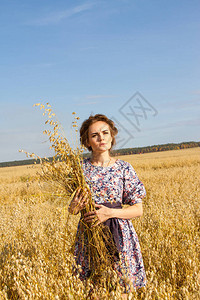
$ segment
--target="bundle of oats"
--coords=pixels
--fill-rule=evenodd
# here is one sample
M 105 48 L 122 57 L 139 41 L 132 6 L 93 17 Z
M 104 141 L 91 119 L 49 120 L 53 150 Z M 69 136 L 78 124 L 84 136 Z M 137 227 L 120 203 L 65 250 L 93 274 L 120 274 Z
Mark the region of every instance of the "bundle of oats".
M 116 276 L 113 276 L 113 266 L 114 260 L 113 253 L 116 253 L 116 247 L 111 236 L 109 229 L 102 224 L 92 228 L 91 224 L 84 222 L 84 214 L 95 209 L 92 192 L 89 187 L 85 179 L 81 165 L 82 165 L 83 155 L 83 148 L 78 146 L 73 150 L 67 139 L 62 132 L 62 128 L 55 115 L 49 103 L 45 105 L 39 103 L 34 105 L 37 106 L 42 110 L 44 110 L 43 115 L 48 117 L 45 124 L 50 128 L 42 132 L 48 136 L 51 145 L 50 148 L 54 150 L 54 155 L 52 159 L 46 158 L 42 159 L 32 153 L 32 154 L 23 151 L 30 157 L 40 159 L 41 169 L 39 176 L 42 181 L 47 183 L 51 188 L 49 195 L 55 201 L 60 201 L 63 207 L 68 207 L 68 206 L 75 195 L 77 190 L 81 188 L 82 192 L 88 191 L 88 196 L 89 198 L 85 208 L 81 212 L 81 226 L 83 226 L 82 237 L 81 235 L 82 247 L 87 247 L 87 255 L 89 259 L 91 274 L 90 278 L 96 283 L 98 282 L 101 286 L 108 288 L 113 285 L 113 277 L 116 281 Z M 78 237 L 76 233 L 71 243 L 71 248 L 73 252 Z M 72 123 L 77 134 L 77 123 L 78 117 L 75 117 L 75 121 Z M 69 216 L 68 214 L 66 225 L 66 234 L 68 234 L 68 224 Z

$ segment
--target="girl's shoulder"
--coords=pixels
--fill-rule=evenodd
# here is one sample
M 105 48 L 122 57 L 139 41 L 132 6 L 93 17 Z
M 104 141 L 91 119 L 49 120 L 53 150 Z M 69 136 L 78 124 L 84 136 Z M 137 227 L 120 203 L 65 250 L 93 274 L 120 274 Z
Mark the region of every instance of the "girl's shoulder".
M 126 168 L 127 167 L 131 167 L 132 169 L 132 165 L 128 162 L 120 159 L 118 159 L 117 158 L 116 163 L 121 166 Z
M 86 162 L 90 161 L 90 158 L 83 158 L 82 161 L 84 163 L 88 163 Z
M 90 165 L 90 158 L 83 158 L 81 162 L 82 166 L 84 167 L 88 165 L 89 163 Z
M 122 160 L 119 159 L 115 162 L 117 163 L 119 168 L 123 173 L 124 174 L 136 174 L 136 172 L 132 165 L 132 164 L 129 163 L 129 162 Z

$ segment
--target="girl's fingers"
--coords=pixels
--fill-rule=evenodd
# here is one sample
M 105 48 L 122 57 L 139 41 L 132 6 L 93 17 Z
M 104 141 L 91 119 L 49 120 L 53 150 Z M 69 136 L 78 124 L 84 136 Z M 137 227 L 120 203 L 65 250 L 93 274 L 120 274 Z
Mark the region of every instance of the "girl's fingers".
M 81 188 L 79 188 L 76 193 L 75 195 L 75 199 L 81 201 L 85 196 L 86 198 L 86 194 L 82 191 L 81 193 Z
M 99 224 L 102 222 L 98 221 L 92 225 L 91 226 L 91 227 L 95 227 L 99 225 Z
M 87 222 L 91 222 L 96 218 L 97 218 L 96 214 L 92 212 L 88 212 L 90 213 L 86 213 L 84 216 L 84 220 Z
M 81 203 L 82 203 L 85 197 L 85 195 L 81 194 L 79 197 L 80 204 Z
M 89 202 L 91 193 L 86 189 L 81 189 L 83 188 L 79 187 L 76 192 L 74 197 L 75 203 L 76 201 L 78 208 L 79 206 L 79 210 L 80 210 L 84 209 Z
M 83 198 L 85 201 L 86 197 L 88 201 L 88 197 L 87 194 L 84 194 Z
M 102 206 L 103 205 L 97 204 L 95 204 L 95 208 L 101 208 Z
M 84 219 L 87 223 L 89 220 L 89 222 L 94 220 L 96 217 L 97 216 L 87 216 L 89 217 L 85 217 Z
M 95 216 L 96 214 L 96 212 L 95 211 L 91 211 L 86 213 L 85 212 L 84 217 L 92 216 Z
M 78 189 L 75 194 L 75 197 L 74 197 L 76 201 L 78 200 L 81 189 L 82 188 L 78 188 Z
M 82 199 L 81 200 L 83 208 L 84 207 L 88 204 L 89 200 L 90 199 L 86 196 L 88 195 L 84 195 Z
M 94 219 L 86 219 L 88 220 L 85 219 L 83 220 L 87 223 L 91 223 L 94 222 Z
M 82 198 L 86 199 L 84 198 L 89 197 L 89 193 L 87 191 L 83 190 L 81 194 L 81 198 L 84 199 Z
M 77 193 L 76 191 L 77 196 L 80 194 L 81 188 L 78 188 Z

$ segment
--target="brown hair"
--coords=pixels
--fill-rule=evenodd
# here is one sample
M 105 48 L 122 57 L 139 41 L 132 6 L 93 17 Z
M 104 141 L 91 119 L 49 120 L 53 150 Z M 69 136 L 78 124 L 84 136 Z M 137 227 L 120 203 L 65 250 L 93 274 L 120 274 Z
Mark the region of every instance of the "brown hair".
M 88 135 L 89 127 L 96 122 L 101 121 L 102 121 L 108 124 L 109 126 L 112 138 L 111 147 L 116 144 L 116 141 L 115 136 L 117 135 L 118 131 L 118 130 L 115 126 L 114 122 L 110 119 L 105 116 L 106 115 L 101 114 L 97 114 L 93 116 L 92 115 L 82 123 L 80 130 L 80 141 L 82 145 L 86 147 L 89 151 L 92 151 L 92 149 L 89 145 L 88 147 Z

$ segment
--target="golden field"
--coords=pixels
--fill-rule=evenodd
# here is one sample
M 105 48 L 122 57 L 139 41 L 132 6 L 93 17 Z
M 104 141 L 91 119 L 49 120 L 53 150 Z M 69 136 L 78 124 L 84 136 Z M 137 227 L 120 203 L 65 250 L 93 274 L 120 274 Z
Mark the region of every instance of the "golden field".
M 67 211 L 62 205 L 62 199 L 57 199 L 52 195 L 50 186 L 39 181 L 36 173 L 40 170 L 39 166 L 24 166 L 18 167 L 0 168 L 0 299 L 88 299 L 88 290 L 92 285 L 86 285 L 76 277 L 72 275 L 73 258 L 69 251 L 73 236 L 76 229 L 78 218 L 71 216 L 69 220 Z M 200 187 L 199 183 L 200 173 L 200 148 L 188 149 L 118 157 L 131 163 L 145 186 L 147 195 L 143 202 L 144 213 L 141 218 L 132 220 L 139 238 L 146 270 L 148 283 L 146 289 L 141 293 L 130 294 L 128 299 L 200 299 Z M 110 292 L 100 289 L 96 292 L 100 299 L 120 299 L 119 290 Z

